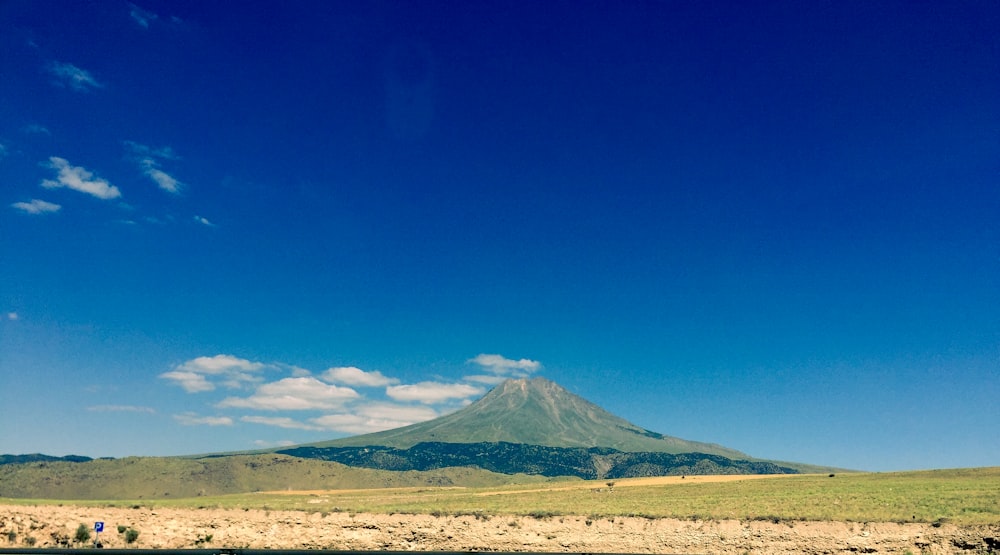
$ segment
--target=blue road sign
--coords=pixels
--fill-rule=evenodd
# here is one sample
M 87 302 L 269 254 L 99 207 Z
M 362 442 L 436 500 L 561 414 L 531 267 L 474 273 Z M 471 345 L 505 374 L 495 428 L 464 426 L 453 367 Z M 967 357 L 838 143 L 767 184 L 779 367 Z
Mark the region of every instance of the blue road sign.
M 94 526 L 95 532 L 99 533 L 103 532 L 104 526 L 104 522 L 95 522 Z

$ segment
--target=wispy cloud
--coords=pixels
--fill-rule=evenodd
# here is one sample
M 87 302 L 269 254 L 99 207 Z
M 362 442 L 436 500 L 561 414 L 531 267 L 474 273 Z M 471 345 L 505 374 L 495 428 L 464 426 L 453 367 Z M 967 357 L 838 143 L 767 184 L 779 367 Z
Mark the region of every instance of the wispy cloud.
M 51 135 L 51 132 L 45 127 L 39 124 L 29 124 L 24 127 L 23 131 L 28 134 L 43 135 Z
M 196 215 L 193 220 L 197 223 L 210 227 L 215 227 L 215 224 L 208 220 L 208 219 L 201 216 Z
M 155 414 L 156 411 L 150 407 L 127 405 L 97 405 L 93 406 L 89 406 L 86 410 L 90 412 L 121 412 L 140 413 Z
M 183 184 L 171 175 L 159 168 L 163 160 L 175 160 L 179 158 L 169 146 L 157 149 L 131 141 L 125 141 L 126 146 L 144 174 L 157 184 L 158 188 L 173 194 L 179 194 Z
M 7 320 L 14 321 L 15 321 L 19 320 L 19 316 L 17 312 L 7 312 L 5 316 Z
M 174 420 L 183 425 L 192 426 L 200 425 L 217 426 L 229 426 L 233 425 L 233 419 L 229 417 L 221 417 L 199 416 L 195 413 L 189 412 L 173 415 Z
M 537 371 L 541 368 L 541 364 L 537 361 L 527 359 L 513 360 L 498 354 L 480 354 L 466 362 L 478 365 L 495 376 L 504 378 L 509 377 L 523 377 Z M 473 381 L 486 381 L 484 376 L 471 376 L 466 379 L 480 378 Z
M 61 205 L 37 199 L 33 199 L 29 202 L 18 202 L 11 204 L 11 207 L 24 212 L 37 215 L 40 214 L 53 213 L 58 211 L 61 209 Z
M 341 408 L 349 400 L 359 398 L 357 392 L 350 388 L 326 384 L 313 377 L 292 377 L 259 386 L 251 396 L 245 398 L 235 397 L 226 398 L 216 406 L 220 408 L 246 408 L 275 411 L 280 410 L 316 410 Z
M 220 354 L 211 357 L 203 356 L 188 361 L 179 366 L 181 368 L 208 374 L 228 374 L 234 371 L 241 372 L 255 372 L 261 370 L 266 366 L 262 363 L 254 362 L 230 355 Z
M 453 399 L 465 399 L 485 392 L 482 388 L 466 384 L 432 382 L 426 381 L 415 384 L 391 386 L 386 389 L 386 393 L 389 397 L 398 401 L 414 401 L 427 404 L 439 403 Z
M 52 62 L 47 67 L 48 72 L 56 78 L 55 83 L 60 86 L 67 87 L 73 90 L 83 92 L 89 91 L 95 89 L 104 88 L 104 84 L 98 82 L 89 71 L 80 68 L 70 63 Z
M 386 377 L 380 371 L 373 371 L 367 372 L 355 367 L 335 367 L 329 369 L 323 373 L 321 377 L 325 380 L 330 382 L 363 387 L 380 387 L 399 383 L 398 379 Z
M 478 374 L 476 375 L 469 375 L 463 376 L 463 381 L 477 383 L 487 385 L 497 385 L 511 378 L 508 376 L 488 375 Z
M 42 180 L 41 185 L 46 188 L 59 188 L 64 187 L 88 194 L 103 200 L 115 199 L 121 196 L 120 190 L 104 179 L 96 178 L 93 174 L 82 167 L 70 165 L 67 160 L 59 157 L 50 157 L 46 167 L 56 170 L 58 174 L 56 180 Z
M 240 418 L 240 421 L 244 422 L 260 424 L 288 429 L 317 430 L 323 429 L 321 427 L 303 422 L 298 421 L 288 417 L 245 416 Z
M 195 358 L 176 366 L 173 370 L 163 373 L 159 377 L 173 382 L 190 393 L 209 391 L 216 389 L 215 381 L 229 388 L 239 388 L 249 383 L 259 383 L 262 379 L 258 373 L 266 368 L 265 364 L 235 357 L 231 355 L 220 354 L 210 357 L 204 356 Z
M 152 12 L 139 7 L 135 4 L 129 2 L 130 14 L 131 18 L 142 28 L 148 28 L 151 22 L 158 19 L 158 15 Z

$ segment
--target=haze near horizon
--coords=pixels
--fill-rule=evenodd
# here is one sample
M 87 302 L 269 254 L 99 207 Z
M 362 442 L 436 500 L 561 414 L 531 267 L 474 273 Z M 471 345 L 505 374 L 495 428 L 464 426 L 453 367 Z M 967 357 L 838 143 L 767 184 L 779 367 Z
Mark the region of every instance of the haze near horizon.
M 1000 6 L 987 0 L 928 6 L 891 2 L 802 3 L 550 2 L 534 6 L 497 2 L 266 3 L 238 9 L 192 2 L 109 2 L 73 4 L 11 0 L 0 7 L 0 453 L 106 456 L 193 454 L 315 442 L 431 420 L 467 405 L 508 377 L 543 376 L 641 428 L 694 441 L 717 443 L 762 458 L 872 471 L 1000 465 L 1000 114 Z

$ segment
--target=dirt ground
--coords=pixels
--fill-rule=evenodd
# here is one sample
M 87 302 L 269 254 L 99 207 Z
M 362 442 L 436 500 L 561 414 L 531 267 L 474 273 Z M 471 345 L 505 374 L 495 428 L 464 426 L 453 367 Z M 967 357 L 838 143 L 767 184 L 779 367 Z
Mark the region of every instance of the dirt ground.
M 34 547 L 55 547 L 72 539 L 81 522 L 92 528 L 95 521 L 106 523 L 99 540 L 107 548 L 127 547 L 118 527 L 131 527 L 140 532 L 134 548 L 270 548 L 359 550 L 403 550 L 672 553 L 769 554 L 926 553 L 984 553 L 1000 549 L 1000 525 L 961 528 L 947 523 L 938 527 L 927 524 L 815 522 L 774 523 L 766 521 L 690 521 L 671 519 L 620 518 L 592 520 L 582 515 L 550 518 L 401 515 L 205 509 L 94 508 L 69 506 L 0 506 L 0 544 L 6 547 L 27 546 L 34 538 Z

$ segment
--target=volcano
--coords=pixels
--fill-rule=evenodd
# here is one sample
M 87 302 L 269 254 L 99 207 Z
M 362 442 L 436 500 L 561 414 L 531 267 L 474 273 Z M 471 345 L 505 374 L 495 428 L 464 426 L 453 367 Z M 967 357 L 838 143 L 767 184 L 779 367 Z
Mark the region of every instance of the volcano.
M 507 443 L 566 448 L 608 448 L 623 452 L 686 453 L 703 453 L 738 459 L 749 459 L 747 454 L 715 444 L 686 440 L 657 433 L 637 426 L 570 392 L 551 380 L 538 377 L 530 379 L 510 379 L 496 386 L 479 400 L 456 412 L 431 420 L 395 429 L 312 444 L 316 447 L 357 447 L 380 446 L 406 449 L 421 443 Z
M 715 444 L 686 440 L 657 433 L 635 425 L 568 391 L 549 379 L 509 379 L 498 385 L 479 400 L 456 412 L 428 421 L 385 431 L 282 449 L 275 452 L 297 457 L 335 461 L 349 466 L 398 471 L 423 471 L 457 467 L 475 467 L 497 473 L 579 477 L 586 479 L 695 474 L 761 474 L 798 473 L 809 466 L 755 459 L 742 452 Z

